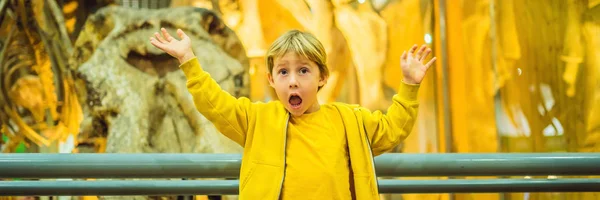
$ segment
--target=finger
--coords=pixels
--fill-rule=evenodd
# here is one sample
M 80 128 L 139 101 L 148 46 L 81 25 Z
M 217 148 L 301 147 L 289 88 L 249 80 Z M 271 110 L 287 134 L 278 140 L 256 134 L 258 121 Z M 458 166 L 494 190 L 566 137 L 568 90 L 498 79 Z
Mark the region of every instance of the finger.
M 432 64 L 436 61 L 436 57 L 432 58 L 425 66 L 427 70 L 431 65 L 434 65 Z
M 177 29 L 177 33 L 179 38 L 182 40 L 183 40 L 183 39 L 188 37 L 181 29 Z
M 164 49 L 162 48 L 165 47 L 165 44 L 164 44 L 156 39 L 152 37 L 150 37 L 150 43 L 156 47 L 160 49 Z
M 401 61 L 405 61 L 407 59 L 407 55 L 406 51 L 404 51 L 401 56 Z
M 419 58 L 419 62 L 420 61 L 426 60 L 424 59 L 431 53 L 431 49 L 429 48 L 428 47 L 426 51 L 425 49 L 425 53 L 423 53 L 423 55 Z
M 417 50 L 417 46 L 418 47 L 415 43 L 411 48 L 409 52 L 412 53 L 413 53 Z
M 413 45 L 409 51 L 408 56 L 410 58 L 412 58 L 414 53 L 417 48 L 417 47 L 416 43 L 415 45 Z
M 173 39 L 172 35 L 171 37 L 170 35 L 166 30 L 165 28 L 161 28 L 162 33 L 165 38 L 165 39 L 167 42 L 171 42 Z
M 422 55 L 427 47 L 424 45 L 422 45 L 419 49 L 417 53 L 416 52 L 416 57 L 420 62 L 421 60 Z
M 154 35 L 157 41 L 163 43 L 165 43 L 166 42 L 158 32 L 155 32 Z

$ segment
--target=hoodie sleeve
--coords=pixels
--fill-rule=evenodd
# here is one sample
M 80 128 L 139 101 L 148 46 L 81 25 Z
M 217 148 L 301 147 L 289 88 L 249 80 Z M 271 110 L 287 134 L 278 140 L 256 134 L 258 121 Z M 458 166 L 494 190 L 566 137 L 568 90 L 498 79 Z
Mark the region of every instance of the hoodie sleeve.
M 252 102 L 247 97 L 236 98 L 220 88 L 218 84 L 207 72 L 203 71 L 197 58 L 193 58 L 180 65 L 180 67 L 184 73 L 187 79 L 187 88 L 193 98 L 194 103 L 198 111 L 214 124 L 219 131 L 226 136 L 242 146 L 244 146 L 248 126 L 249 118 L 254 107 Z
M 374 155 L 379 155 L 392 149 L 407 137 L 410 133 L 414 125 L 418 110 L 418 105 L 417 97 L 419 85 L 414 85 L 402 83 L 397 94 L 393 96 L 393 103 L 384 115 L 381 111 L 372 112 L 364 108 L 360 108 L 365 130 L 367 135 Z

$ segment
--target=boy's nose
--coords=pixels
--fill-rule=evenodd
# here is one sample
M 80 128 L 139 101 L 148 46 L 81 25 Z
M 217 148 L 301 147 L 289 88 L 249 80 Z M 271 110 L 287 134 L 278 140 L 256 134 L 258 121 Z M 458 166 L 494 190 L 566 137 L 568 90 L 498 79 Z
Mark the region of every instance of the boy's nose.
M 292 88 L 296 88 L 298 87 L 298 83 L 296 78 L 294 77 L 296 76 L 291 76 L 290 78 L 289 87 Z

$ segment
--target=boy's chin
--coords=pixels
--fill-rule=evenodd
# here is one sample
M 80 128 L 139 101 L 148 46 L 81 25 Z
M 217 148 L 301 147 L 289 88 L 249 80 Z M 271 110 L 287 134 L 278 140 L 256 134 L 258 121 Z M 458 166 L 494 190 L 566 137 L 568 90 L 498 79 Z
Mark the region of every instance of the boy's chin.
M 301 109 L 297 109 L 291 108 L 288 107 L 287 109 L 289 113 L 293 116 L 302 116 L 300 115 L 304 114 L 305 111 Z

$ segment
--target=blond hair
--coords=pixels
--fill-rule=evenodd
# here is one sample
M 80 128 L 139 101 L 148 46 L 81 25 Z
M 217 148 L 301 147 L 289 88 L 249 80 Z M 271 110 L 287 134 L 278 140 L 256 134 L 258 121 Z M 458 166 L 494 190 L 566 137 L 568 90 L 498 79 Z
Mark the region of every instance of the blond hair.
M 303 56 L 312 61 L 316 63 L 319 69 L 321 78 L 325 78 L 329 76 L 329 72 L 328 68 L 326 64 L 326 53 L 324 48 L 321 42 L 313 35 L 309 33 L 296 30 L 292 30 L 285 33 L 274 41 L 267 52 L 266 57 L 266 63 L 268 68 L 268 72 L 271 74 L 274 66 L 274 60 L 276 57 L 280 57 L 291 51 Z

